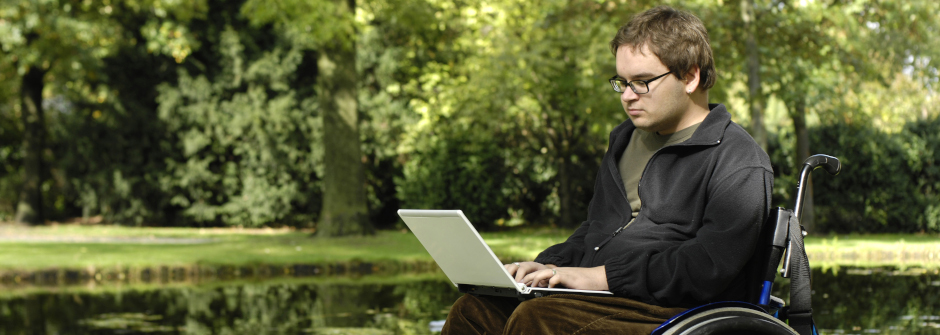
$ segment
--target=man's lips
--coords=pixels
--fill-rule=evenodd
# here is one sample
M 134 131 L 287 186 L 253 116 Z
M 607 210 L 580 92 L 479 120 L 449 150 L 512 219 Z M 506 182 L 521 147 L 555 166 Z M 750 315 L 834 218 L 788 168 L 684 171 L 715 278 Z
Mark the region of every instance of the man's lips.
M 627 111 L 628 115 L 633 116 L 639 116 L 643 111 L 642 109 L 634 108 L 628 108 Z

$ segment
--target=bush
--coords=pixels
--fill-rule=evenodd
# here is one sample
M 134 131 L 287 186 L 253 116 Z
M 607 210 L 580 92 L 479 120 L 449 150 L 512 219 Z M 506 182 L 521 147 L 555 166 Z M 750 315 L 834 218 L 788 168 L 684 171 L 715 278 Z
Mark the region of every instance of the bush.
M 398 194 L 404 208 L 427 209 L 461 209 L 467 217 L 481 231 L 493 226 L 494 222 L 505 215 L 507 208 L 502 190 L 506 177 L 505 165 L 497 143 L 486 135 L 468 130 L 457 130 L 452 132 L 443 131 L 436 135 L 429 135 L 419 139 L 415 149 L 404 168 L 404 180 L 397 180 Z
M 215 76 L 190 76 L 187 71 L 180 71 L 178 84 L 160 86 L 158 117 L 175 137 L 173 145 L 182 156 L 167 162 L 167 173 L 161 176 L 164 189 L 173 196 L 170 200 L 171 205 L 181 208 L 183 217 L 200 225 L 229 225 L 252 226 L 275 225 L 311 226 L 319 213 L 321 196 L 319 175 L 316 166 L 322 158 L 319 147 L 320 122 L 316 115 L 317 109 L 309 92 L 303 91 L 295 81 L 305 78 L 301 70 L 304 62 L 314 62 L 313 58 L 298 49 L 279 46 L 258 54 L 246 46 L 256 41 L 230 27 L 220 34 L 221 72 Z
M 940 220 L 940 197 L 937 192 L 940 188 L 940 161 L 936 155 L 940 150 L 940 138 L 935 131 L 940 128 L 940 120 L 934 119 L 909 123 L 900 133 L 885 133 L 867 124 L 851 124 L 839 123 L 817 127 L 810 130 L 812 151 L 826 153 L 839 157 L 843 165 L 842 173 L 838 177 L 814 179 L 817 226 L 819 230 L 839 233 L 858 232 L 867 233 L 900 232 L 904 233 L 940 231 L 938 224 Z

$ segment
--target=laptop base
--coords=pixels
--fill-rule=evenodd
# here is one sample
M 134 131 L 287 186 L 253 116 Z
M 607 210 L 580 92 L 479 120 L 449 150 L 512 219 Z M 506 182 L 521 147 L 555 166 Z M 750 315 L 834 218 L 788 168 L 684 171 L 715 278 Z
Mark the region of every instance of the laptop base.
M 486 286 L 463 284 L 458 284 L 458 290 L 463 293 L 481 296 L 515 297 L 522 301 L 557 294 L 572 294 L 581 295 L 604 296 L 614 296 L 608 291 L 577 290 L 558 288 L 538 288 L 530 289 L 528 293 L 524 293 L 512 288 Z

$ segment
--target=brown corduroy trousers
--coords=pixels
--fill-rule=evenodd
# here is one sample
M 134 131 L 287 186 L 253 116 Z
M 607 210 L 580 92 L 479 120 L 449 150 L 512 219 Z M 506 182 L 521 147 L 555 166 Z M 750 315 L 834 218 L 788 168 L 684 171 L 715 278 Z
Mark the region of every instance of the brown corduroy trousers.
M 667 308 L 651 305 L 620 297 L 604 297 L 562 294 L 532 299 L 522 302 L 515 298 L 479 296 L 464 294 L 454 305 L 449 313 L 441 335 L 473 334 L 506 335 L 529 334 L 649 334 L 662 323 L 686 309 L 683 308 Z

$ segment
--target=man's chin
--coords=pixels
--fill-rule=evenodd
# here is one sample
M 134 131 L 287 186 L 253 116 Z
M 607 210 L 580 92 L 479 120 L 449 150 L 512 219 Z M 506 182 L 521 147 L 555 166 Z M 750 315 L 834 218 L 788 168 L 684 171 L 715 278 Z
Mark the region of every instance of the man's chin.
M 651 126 L 642 118 L 638 118 L 630 117 L 631 120 L 636 128 L 642 130 L 649 132 L 651 130 Z

